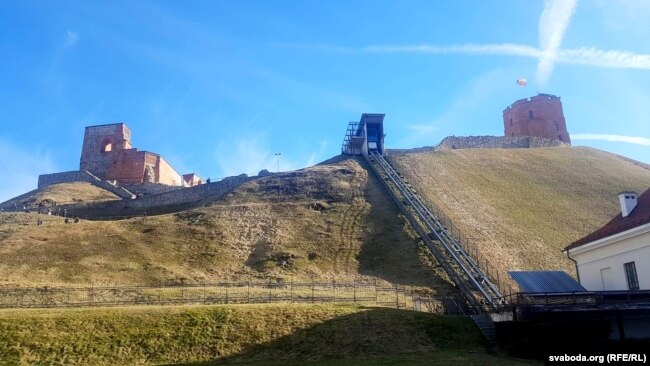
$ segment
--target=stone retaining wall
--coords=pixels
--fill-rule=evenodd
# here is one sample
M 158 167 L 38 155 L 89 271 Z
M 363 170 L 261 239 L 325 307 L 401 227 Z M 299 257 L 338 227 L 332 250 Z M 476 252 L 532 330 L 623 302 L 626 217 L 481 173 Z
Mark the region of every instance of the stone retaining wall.
M 134 194 L 126 189 L 103 180 L 86 171 L 70 171 L 66 172 L 40 175 L 38 182 L 38 189 L 41 189 L 50 185 L 64 183 L 83 182 L 87 182 L 111 192 L 124 199 L 130 199 L 135 198 Z
M 561 141 L 557 140 L 532 136 L 509 137 L 499 136 L 470 136 L 466 137 L 460 136 L 450 136 L 443 139 L 440 144 L 433 148 L 434 151 L 457 149 L 493 148 L 535 148 L 544 147 L 571 146 Z
M 178 186 L 172 186 L 164 184 L 156 183 L 144 183 L 140 184 L 126 185 L 123 187 L 136 195 L 154 195 L 177 190 L 184 189 L 184 187 Z
M 149 215 L 173 212 L 194 207 L 203 202 L 219 199 L 238 187 L 242 184 L 258 178 L 243 176 L 229 177 L 219 181 L 186 188 L 179 189 L 158 194 L 144 196 L 131 200 L 112 201 L 81 204 L 61 205 L 57 207 L 61 210 L 67 210 L 69 216 L 75 216 L 83 218 L 129 217 L 147 214 Z

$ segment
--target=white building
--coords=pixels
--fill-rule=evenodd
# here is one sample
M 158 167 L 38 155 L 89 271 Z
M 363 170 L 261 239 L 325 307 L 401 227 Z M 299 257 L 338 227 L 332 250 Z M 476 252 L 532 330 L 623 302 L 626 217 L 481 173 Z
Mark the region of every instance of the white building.
M 568 257 L 576 263 L 578 278 L 581 285 L 590 291 L 650 290 L 650 189 L 640 196 L 633 192 L 623 192 L 619 194 L 619 200 L 621 207 L 621 213 L 600 229 L 568 246 L 564 250 Z

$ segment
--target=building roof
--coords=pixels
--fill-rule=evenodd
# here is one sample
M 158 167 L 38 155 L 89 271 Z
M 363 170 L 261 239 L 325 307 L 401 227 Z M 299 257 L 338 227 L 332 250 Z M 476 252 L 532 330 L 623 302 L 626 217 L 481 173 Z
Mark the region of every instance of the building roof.
M 614 235 L 645 224 L 650 223 L 650 188 L 638 197 L 637 201 L 637 205 L 627 217 L 622 217 L 622 214 L 620 213 L 604 226 L 592 233 L 574 242 L 565 248 L 565 251 L 570 250 L 606 237 Z
M 383 123 L 384 118 L 386 114 L 368 113 L 363 113 L 361 117 L 360 122 L 361 124 L 366 123 Z
M 583 292 L 588 291 L 565 272 L 561 271 L 509 271 L 508 273 L 511 277 L 519 286 L 524 293 L 560 293 Z

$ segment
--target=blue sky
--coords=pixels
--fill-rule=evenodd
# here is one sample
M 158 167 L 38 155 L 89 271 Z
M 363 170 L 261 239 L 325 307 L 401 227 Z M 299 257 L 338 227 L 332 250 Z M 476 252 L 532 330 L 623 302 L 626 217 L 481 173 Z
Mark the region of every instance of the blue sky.
M 385 113 L 386 144 L 390 149 L 434 145 L 447 135 L 503 135 L 502 110 L 513 101 L 542 92 L 561 95 L 568 127 L 575 145 L 588 145 L 650 163 L 650 6 L 649 1 L 541 1 L 519 0 L 493 2 L 461 1 L 352 1 L 46 1 L 3 2 L 0 14 L 0 201 L 35 188 L 38 174 L 78 169 L 84 126 L 124 121 L 131 128 L 134 147 L 162 154 L 181 173 L 194 172 L 213 179 L 244 172 L 253 174 L 264 168 L 275 170 L 275 152 L 281 152 L 280 170 L 300 169 L 338 154 L 347 122 L 358 119 L 362 112 Z M 529 86 L 520 88 L 514 80 L 526 77 Z

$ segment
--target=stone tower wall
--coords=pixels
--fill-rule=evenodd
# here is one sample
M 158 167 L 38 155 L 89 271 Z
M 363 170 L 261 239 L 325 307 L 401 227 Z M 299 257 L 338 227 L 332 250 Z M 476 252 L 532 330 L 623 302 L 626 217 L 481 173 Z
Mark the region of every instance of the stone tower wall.
M 129 129 L 122 123 L 97 126 L 90 126 L 85 128 L 80 165 L 80 170 L 84 170 L 89 171 L 102 179 L 106 179 L 107 172 L 116 164 L 116 160 L 121 154 L 123 150 L 131 149 L 130 137 L 131 133 Z M 104 151 L 109 144 L 111 148 L 110 151 Z
M 131 145 L 131 131 L 122 123 L 114 124 L 86 127 L 80 164 L 80 170 L 89 172 L 103 180 L 117 181 L 122 184 L 158 183 L 176 186 L 183 186 L 182 176 L 178 173 L 160 155 L 145 151 L 140 151 Z
M 506 137 L 532 136 L 550 139 L 556 139 L 570 144 L 570 137 L 566 125 L 561 101 L 559 97 L 547 94 L 540 94 L 533 97 L 517 101 L 503 111 L 504 133 Z

